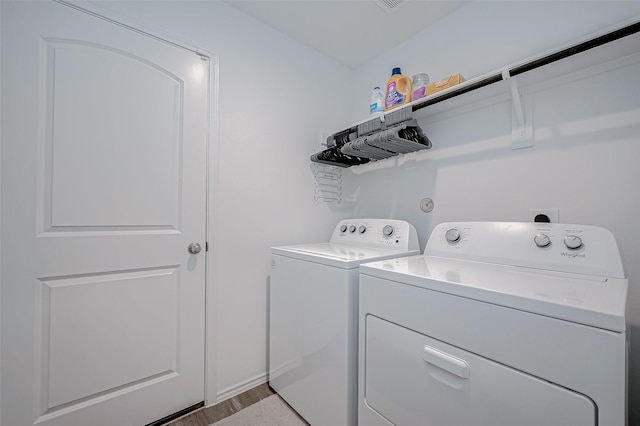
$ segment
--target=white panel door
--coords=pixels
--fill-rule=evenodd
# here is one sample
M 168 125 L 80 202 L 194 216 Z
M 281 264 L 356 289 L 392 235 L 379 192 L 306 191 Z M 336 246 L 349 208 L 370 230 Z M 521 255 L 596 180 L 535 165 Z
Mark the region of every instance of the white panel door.
M 2 424 L 9 426 L 38 425 L 55 426 L 144 425 L 204 400 L 204 301 L 205 253 L 190 254 L 187 247 L 193 242 L 205 246 L 206 204 L 206 149 L 208 125 L 209 61 L 194 53 L 54 2 L 7 2 L 2 5 L 2 355 Z

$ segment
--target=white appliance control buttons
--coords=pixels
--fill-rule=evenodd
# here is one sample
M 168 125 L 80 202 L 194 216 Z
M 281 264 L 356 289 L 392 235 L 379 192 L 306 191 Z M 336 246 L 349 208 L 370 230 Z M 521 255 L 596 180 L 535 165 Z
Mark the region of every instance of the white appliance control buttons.
M 569 249 L 574 250 L 578 249 L 582 247 L 583 243 L 581 238 L 575 235 L 569 235 L 565 236 L 564 241 L 565 246 Z
M 548 247 L 551 243 L 549 236 L 543 233 L 539 233 L 535 235 L 534 240 L 535 244 L 539 247 Z
M 383 231 L 383 235 L 386 237 L 389 237 L 393 235 L 395 231 L 393 226 L 389 225 L 385 225 L 382 231 Z
M 358 228 L 358 230 L 360 234 L 364 234 L 366 231 L 366 226 L 362 225 Z
M 461 234 L 459 230 L 455 228 L 450 228 L 452 229 L 447 230 L 445 234 L 445 237 L 448 243 L 455 243 L 459 242 L 461 238 Z
M 348 228 L 347 227 L 346 225 L 341 225 L 340 230 L 341 234 L 342 233 L 346 232 Z
M 357 229 L 355 225 L 351 225 L 349 228 L 349 232 L 352 233 L 354 233 L 356 230 Z

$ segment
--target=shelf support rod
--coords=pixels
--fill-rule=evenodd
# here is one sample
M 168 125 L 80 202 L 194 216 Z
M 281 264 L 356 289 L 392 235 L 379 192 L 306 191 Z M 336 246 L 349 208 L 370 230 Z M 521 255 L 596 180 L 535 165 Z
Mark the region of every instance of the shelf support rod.
M 522 130 L 522 133 L 524 133 L 525 122 L 524 115 L 522 107 L 522 103 L 518 89 L 516 78 L 511 76 L 508 69 L 503 69 L 502 74 L 503 80 L 508 80 L 510 85 L 512 100 L 516 118 Z
M 527 100 L 527 109 L 525 110 L 521 96 L 519 91 L 516 77 L 511 75 L 509 69 L 502 69 L 502 76 L 503 80 L 508 80 L 510 87 L 513 107 L 512 112 L 512 149 L 519 149 L 533 146 L 533 117 L 531 101 L 531 96 Z

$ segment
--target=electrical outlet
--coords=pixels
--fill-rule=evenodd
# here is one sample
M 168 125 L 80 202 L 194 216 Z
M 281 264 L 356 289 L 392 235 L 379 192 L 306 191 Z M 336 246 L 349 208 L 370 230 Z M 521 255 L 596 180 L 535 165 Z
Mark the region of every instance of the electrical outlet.
M 559 209 L 555 208 L 529 208 L 530 218 L 531 222 L 535 222 L 537 217 L 540 215 L 543 215 L 547 217 L 551 223 L 559 223 Z M 540 222 L 545 222 L 542 220 L 537 220 Z

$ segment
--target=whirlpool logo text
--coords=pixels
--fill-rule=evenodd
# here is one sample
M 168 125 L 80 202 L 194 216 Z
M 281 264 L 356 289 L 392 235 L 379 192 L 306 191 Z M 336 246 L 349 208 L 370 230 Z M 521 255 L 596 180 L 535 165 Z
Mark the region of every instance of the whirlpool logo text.
M 561 255 L 562 257 L 575 258 L 585 258 L 586 256 L 586 254 L 585 253 L 579 254 L 581 253 L 562 252 L 561 251 Z

